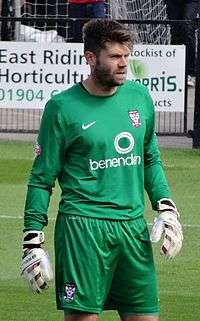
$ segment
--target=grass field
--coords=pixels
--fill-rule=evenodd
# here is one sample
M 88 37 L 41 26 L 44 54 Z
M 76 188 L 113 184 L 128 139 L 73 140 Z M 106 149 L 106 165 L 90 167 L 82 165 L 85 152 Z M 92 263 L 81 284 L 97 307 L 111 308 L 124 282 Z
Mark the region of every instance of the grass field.
M 19 275 L 19 269 L 21 257 L 21 242 L 23 223 L 23 211 L 27 180 L 33 157 L 33 143 L 0 141 L 0 263 L 0 321 L 56 321 L 63 320 L 62 312 L 57 311 L 55 306 L 54 285 L 50 285 L 49 291 L 42 295 L 33 295 L 26 287 Z M 173 194 L 174 199 L 180 211 L 184 228 L 184 245 L 180 255 L 174 261 L 166 262 L 158 255 L 159 249 L 156 245 L 154 249 L 156 264 L 159 277 L 161 310 L 161 321 L 184 321 L 199 320 L 199 304 L 200 300 L 199 281 L 199 245 L 200 225 L 199 221 L 200 209 L 200 151 L 192 150 L 162 149 L 161 153 L 163 161 Z M 53 231 L 58 199 L 58 187 L 56 187 L 51 202 L 49 212 L 49 224 L 45 231 L 46 237 L 46 246 L 53 262 Z M 119 320 L 118 316 L 114 311 L 101 314 L 100 321 L 114 321 Z M 146 215 L 149 223 L 153 222 L 153 214 L 147 201 Z

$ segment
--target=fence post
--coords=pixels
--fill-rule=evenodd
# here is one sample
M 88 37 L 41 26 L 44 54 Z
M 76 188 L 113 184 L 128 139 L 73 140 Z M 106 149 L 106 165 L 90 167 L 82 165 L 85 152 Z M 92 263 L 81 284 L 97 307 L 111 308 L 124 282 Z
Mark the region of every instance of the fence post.
M 195 94 L 194 111 L 193 130 L 192 136 L 193 140 L 193 148 L 200 148 L 200 18 L 197 18 L 197 49 L 196 68 L 196 79 Z
M 21 17 L 21 0 L 14 0 L 14 9 L 15 17 Z M 15 21 L 15 30 L 14 39 L 17 41 L 19 41 L 20 31 L 21 22 L 19 21 Z

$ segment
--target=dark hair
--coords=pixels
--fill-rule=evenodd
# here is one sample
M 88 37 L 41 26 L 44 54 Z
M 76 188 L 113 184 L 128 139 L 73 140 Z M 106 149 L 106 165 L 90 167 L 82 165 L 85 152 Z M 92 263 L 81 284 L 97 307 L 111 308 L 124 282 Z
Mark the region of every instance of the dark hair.
M 105 48 L 105 43 L 110 42 L 115 42 L 123 44 L 126 43 L 129 48 L 132 49 L 132 43 L 133 41 L 131 32 L 123 25 L 115 21 L 106 19 L 93 19 L 83 25 L 83 33 L 84 51 L 88 50 L 97 53 L 102 49 Z

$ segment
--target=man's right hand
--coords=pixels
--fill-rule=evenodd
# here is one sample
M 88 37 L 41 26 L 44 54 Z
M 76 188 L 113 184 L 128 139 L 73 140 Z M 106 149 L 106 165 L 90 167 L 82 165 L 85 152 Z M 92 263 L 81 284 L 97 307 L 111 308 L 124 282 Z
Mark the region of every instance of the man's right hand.
M 22 260 L 21 269 L 21 273 L 22 277 L 26 280 L 31 290 L 35 293 L 40 293 L 48 288 L 47 282 L 53 279 L 53 274 L 48 255 L 41 246 L 44 242 L 44 233 L 40 231 L 28 231 L 24 233 L 23 248 L 24 252 Z

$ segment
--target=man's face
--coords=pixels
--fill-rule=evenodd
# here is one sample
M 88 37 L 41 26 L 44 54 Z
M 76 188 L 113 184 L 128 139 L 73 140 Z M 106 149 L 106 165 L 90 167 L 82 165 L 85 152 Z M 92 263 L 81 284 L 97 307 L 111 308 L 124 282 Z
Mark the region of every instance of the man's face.
M 107 43 L 105 48 L 101 50 L 98 56 L 96 56 L 96 61 L 92 70 L 92 75 L 95 80 L 101 85 L 108 88 L 121 85 L 125 82 L 127 73 L 128 59 L 130 53 L 130 49 L 124 44 L 120 44 L 115 42 L 113 43 Z

